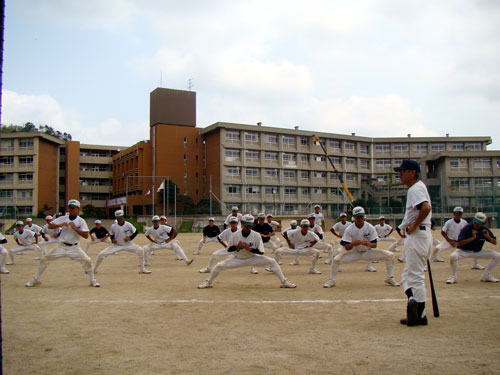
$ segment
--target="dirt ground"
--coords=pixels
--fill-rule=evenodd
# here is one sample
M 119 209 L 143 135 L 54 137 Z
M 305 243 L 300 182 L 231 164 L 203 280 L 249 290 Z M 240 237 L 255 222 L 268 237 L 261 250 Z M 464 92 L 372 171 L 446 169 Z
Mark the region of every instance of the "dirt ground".
M 459 270 L 459 284 L 444 284 L 451 271 L 448 263 L 433 263 L 432 268 L 441 315 L 434 319 L 429 299 L 428 307 L 429 327 L 405 327 L 398 322 L 405 314 L 406 299 L 401 288 L 384 285 L 385 263 L 376 263 L 377 273 L 364 272 L 364 263 L 345 264 L 338 276 L 336 288 L 326 289 L 321 286 L 329 279 L 329 267 L 323 263 L 326 255 L 317 263 L 322 275 L 309 275 L 310 258 L 302 257 L 300 266 L 288 266 L 291 257 L 283 257 L 284 275 L 297 285 L 297 289 L 280 289 L 278 277 L 259 269 L 259 275 L 251 275 L 247 267 L 224 272 L 216 279 L 213 289 L 199 290 L 195 287 L 208 276 L 197 271 L 206 266 L 210 254 L 221 246 L 214 243 L 205 245 L 201 255 L 193 256 L 200 234 L 182 234 L 178 238 L 187 254 L 196 260 L 188 267 L 169 250 L 158 251 L 153 255 L 150 275 L 139 274 L 136 255 L 124 252 L 104 260 L 97 276 L 101 288 L 91 288 L 80 265 L 67 259 L 55 261 L 46 270 L 39 288 L 27 288 L 23 285 L 31 278 L 37 266 L 32 251 L 16 257 L 16 265 L 8 266 L 11 274 L 2 276 L 2 304 L 3 362 L 5 374 L 301 374 L 312 372 L 319 374 L 399 374 L 500 374 L 500 316 L 500 285 L 478 282 L 483 271 L 471 270 L 472 260 L 462 261 Z M 398 282 L 404 265 L 395 262 L 395 276 Z M 104 245 L 97 245 L 88 252 L 93 260 Z M 135 241 L 142 246 L 148 241 L 141 234 Z M 8 236 L 7 249 L 13 246 L 12 236 Z M 498 266 L 491 274 L 500 277 Z M 441 255 L 448 260 L 449 250 Z M 381 243 L 379 248 L 387 248 L 389 244 Z

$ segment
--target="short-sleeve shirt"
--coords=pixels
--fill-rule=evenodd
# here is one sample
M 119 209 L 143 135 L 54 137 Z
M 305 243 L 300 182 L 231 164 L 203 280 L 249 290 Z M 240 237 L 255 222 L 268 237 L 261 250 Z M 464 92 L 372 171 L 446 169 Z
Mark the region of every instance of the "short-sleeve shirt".
M 446 233 L 447 237 L 452 240 L 457 240 L 461 231 L 464 227 L 468 225 L 467 221 L 463 219 L 461 219 L 458 223 L 454 220 L 456 219 L 451 219 L 447 221 L 446 222 L 444 226 L 443 225 L 442 231 Z
M 228 243 L 228 247 L 237 246 L 239 242 L 243 242 L 247 243 L 250 248 L 257 249 L 262 253 L 264 253 L 264 248 L 262 240 L 260 234 L 252 230 L 247 237 L 243 236 L 242 231 L 238 230 L 237 232 L 232 233 Z M 234 252 L 234 257 L 242 259 L 247 259 L 257 255 L 243 248 Z
M 238 223 L 238 229 L 241 229 L 242 214 L 241 213 L 237 213 Z M 230 225 L 230 221 L 229 223 L 230 218 L 234 216 L 234 215 L 231 214 L 227 216 L 224 222 L 225 225 L 228 226 Z
M 57 228 L 51 229 L 48 227 L 48 224 L 46 224 L 42 227 L 41 232 L 42 234 L 53 238 L 57 238 L 59 235 L 61 231 L 61 228 Z
M 358 228 L 355 224 L 349 226 L 346 230 L 341 240 L 348 243 L 352 243 L 358 240 L 364 241 L 368 241 L 372 242 L 378 240 L 378 236 L 373 226 L 365 221 L 362 227 Z M 354 250 L 362 252 L 364 251 L 371 250 L 371 248 L 363 245 L 359 245 L 352 248 Z
M 274 231 L 277 231 L 280 227 L 280 226 L 279 222 L 272 220 L 271 222 L 267 221 L 265 222 L 270 225 L 271 225 Z
M 85 220 L 79 216 L 73 217 L 75 218 L 70 218 L 68 214 L 55 219 L 50 224 L 58 224 L 67 223 L 68 225 L 61 228 L 61 233 L 59 237 L 59 240 L 64 243 L 74 244 L 78 244 L 80 239 L 80 235 L 74 230 L 72 228 L 69 224 L 71 222 L 73 222 L 77 229 L 84 232 L 89 232 L 87 224 Z
M 393 229 L 391 226 L 386 223 L 385 222 L 383 226 L 382 226 L 379 224 L 375 225 L 374 228 L 376 231 L 379 237 L 382 238 L 386 237 L 389 232 Z
M 341 238 L 345 232 L 345 230 L 353 223 L 346 221 L 344 225 L 340 220 L 339 222 L 335 223 L 332 227 L 336 234 L 337 233 Z
M 274 230 L 272 226 L 265 222 L 265 223 L 261 225 L 258 223 L 255 224 L 252 228 L 252 230 L 261 234 L 266 235 L 267 235 L 274 232 Z M 265 244 L 266 243 L 270 240 L 270 237 L 265 237 L 267 238 L 262 238 L 262 240 Z
M 426 186 L 423 182 L 419 180 L 408 189 L 407 195 L 406 210 L 403 222 L 405 228 L 415 222 L 419 214 L 419 210 L 417 206 L 424 202 L 431 204 L 431 200 L 427 190 Z M 424 219 L 421 224 L 424 225 L 431 225 L 432 210 Z
M 301 228 L 297 228 L 297 229 L 289 231 L 287 233 L 288 240 L 293 244 L 296 249 L 303 249 L 310 246 L 314 241 L 318 242 L 320 240 L 318 236 L 312 231 L 308 230 L 305 235 L 302 233 Z
M 98 229 L 95 226 L 91 231 L 90 229 L 90 234 L 93 234 L 99 239 L 105 238 L 108 233 L 108 230 L 102 226 Z
M 458 248 L 463 250 L 477 252 L 481 251 L 483 247 L 486 240 L 482 232 L 483 230 L 487 230 L 490 236 L 494 239 L 497 239 L 490 230 L 486 227 L 482 226 L 476 235 L 476 239 L 471 242 L 467 244 L 462 246 L 458 246 Z M 473 237 L 472 232 L 474 228 L 474 224 L 470 223 L 465 226 L 461 231 L 458 238 L 459 242 Z
M 221 233 L 219 228 L 217 225 L 213 225 L 213 226 L 208 225 L 204 227 L 203 231 L 203 235 L 209 238 L 213 238 L 217 236 Z
M 136 232 L 136 228 L 130 222 L 124 221 L 123 225 L 119 225 L 117 222 L 112 224 L 111 228 L 110 229 L 110 234 L 113 235 L 117 245 L 124 245 L 128 243 L 124 241 L 126 237 L 130 237 Z
M 218 237 L 220 240 L 227 244 L 230 238 L 231 234 L 236 232 L 237 230 L 237 229 L 233 233 L 232 228 L 228 228 L 223 231 L 222 232 Z
M 314 213 L 315 217 L 316 217 L 315 222 L 315 224 L 319 224 L 317 225 L 321 226 L 324 220 L 324 216 L 322 212 L 318 212 L 320 213 Z
M 165 225 L 159 225 L 158 228 L 154 228 L 154 226 L 149 227 L 146 231 L 144 235 L 149 236 L 152 238 L 154 242 L 159 243 L 165 242 L 168 238 L 169 239 L 173 229 L 171 226 Z
M 31 226 L 27 225 L 26 224 L 25 229 L 27 229 L 33 232 L 38 235 L 40 232 L 42 228 L 36 224 L 32 223 L 32 225 Z
M 315 222 L 314 226 L 309 228 L 311 229 L 310 230 L 317 234 L 320 239 L 322 238 L 324 233 L 321 227 Z

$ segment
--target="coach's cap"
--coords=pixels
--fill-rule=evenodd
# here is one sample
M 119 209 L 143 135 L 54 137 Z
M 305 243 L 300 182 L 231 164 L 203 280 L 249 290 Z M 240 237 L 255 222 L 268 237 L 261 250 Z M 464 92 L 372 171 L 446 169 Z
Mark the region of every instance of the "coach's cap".
M 458 206 L 454 208 L 453 211 L 455 213 L 463 213 L 464 211 L 464 209 L 462 207 Z
M 229 219 L 229 223 L 238 223 L 239 221 L 239 219 L 237 217 L 233 216 Z
M 313 207 L 316 208 L 320 208 L 322 207 L 318 204 L 317 204 Z
M 156 215 L 152 217 L 152 221 L 154 222 L 158 222 L 160 221 L 160 217 L 157 215 Z
M 28 218 L 30 217 L 26 218 L 26 222 L 32 222 L 32 218 Z
M 95 220 L 94 224 L 101 224 L 101 220 Z
M 301 226 L 308 226 L 309 228 L 310 224 L 309 221 L 307 219 L 303 219 L 301 222 Z
M 343 217 L 347 217 L 347 214 L 343 212 L 341 213 L 340 213 L 339 217 L 342 218 Z
M 80 203 L 79 201 L 75 199 L 71 199 L 70 201 L 69 199 L 68 206 L 74 208 L 78 208 L 80 207 Z
M 379 216 L 379 218 L 377 219 L 381 220 L 385 220 L 385 217 L 383 216 Z
M 161 217 L 160 215 L 160 220 L 164 220 L 167 221 L 167 217 L 163 215 Z
M 236 206 L 233 206 L 231 210 L 233 211 L 237 211 L 240 209 Z
M 118 219 L 119 218 L 123 218 L 124 216 L 124 211 L 122 210 L 117 210 L 114 215 L 116 219 L 117 218 Z
M 403 160 L 400 166 L 395 168 L 394 167 L 394 171 L 399 172 L 405 170 L 414 170 L 418 173 L 420 173 L 420 169 L 421 171 L 419 164 L 414 160 L 406 159 L 404 160 Z
M 16 226 L 23 225 L 25 224 L 21 221 L 17 221 L 16 224 Z
M 212 217 L 211 217 L 207 220 L 210 221 L 214 221 L 215 223 L 215 219 Z
M 358 207 L 354 207 L 352 213 L 353 211 L 353 217 L 361 216 L 365 216 L 365 210 L 360 206 L 356 206 Z
M 473 221 L 481 225 L 485 223 L 487 219 L 487 217 L 484 213 L 480 212 L 477 212 L 474 217 Z
M 314 213 L 311 213 L 308 215 L 308 219 L 316 219 L 316 217 Z
M 53 217 L 51 215 L 47 215 L 45 218 L 46 222 L 47 221 L 53 220 Z
M 247 215 L 244 220 L 244 225 L 247 226 L 252 225 L 254 224 L 254 220 L 255 220 L 253 216 L 251 215 Z
M 266 217 L 265 213 L 259 213 L 258 215 L 258 219 L 265 219 Z
M 266 218 L 267 217 L 271 217 L 272 219 L 273 216 L 271 213 L 267 214 Z
M 295 220 L 291 220 L 290 223 L 291 226 L 297 226 L 297 221 Z

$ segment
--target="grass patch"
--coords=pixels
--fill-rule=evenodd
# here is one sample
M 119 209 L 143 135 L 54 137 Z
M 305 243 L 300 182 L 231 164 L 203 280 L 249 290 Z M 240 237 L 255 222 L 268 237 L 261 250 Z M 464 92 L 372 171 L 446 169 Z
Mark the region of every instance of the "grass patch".
M 181 225 L 178 232 L 181 233 L 191 233 L 192 231 L 193 221 L 183 221 L 181 224 Z

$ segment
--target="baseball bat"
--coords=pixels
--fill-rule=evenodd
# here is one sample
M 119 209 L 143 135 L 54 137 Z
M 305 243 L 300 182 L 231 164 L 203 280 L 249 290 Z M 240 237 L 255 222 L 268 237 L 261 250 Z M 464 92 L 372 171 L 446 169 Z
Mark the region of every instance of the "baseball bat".
M 436 296 L 435 289 L 433 281 L 432 273 L 430 263 L 428 258 L 427 260 L 427 266 L 431 291 L 432 300 L 433 314 L 436 318 L 440 316 L 437 298 Z

